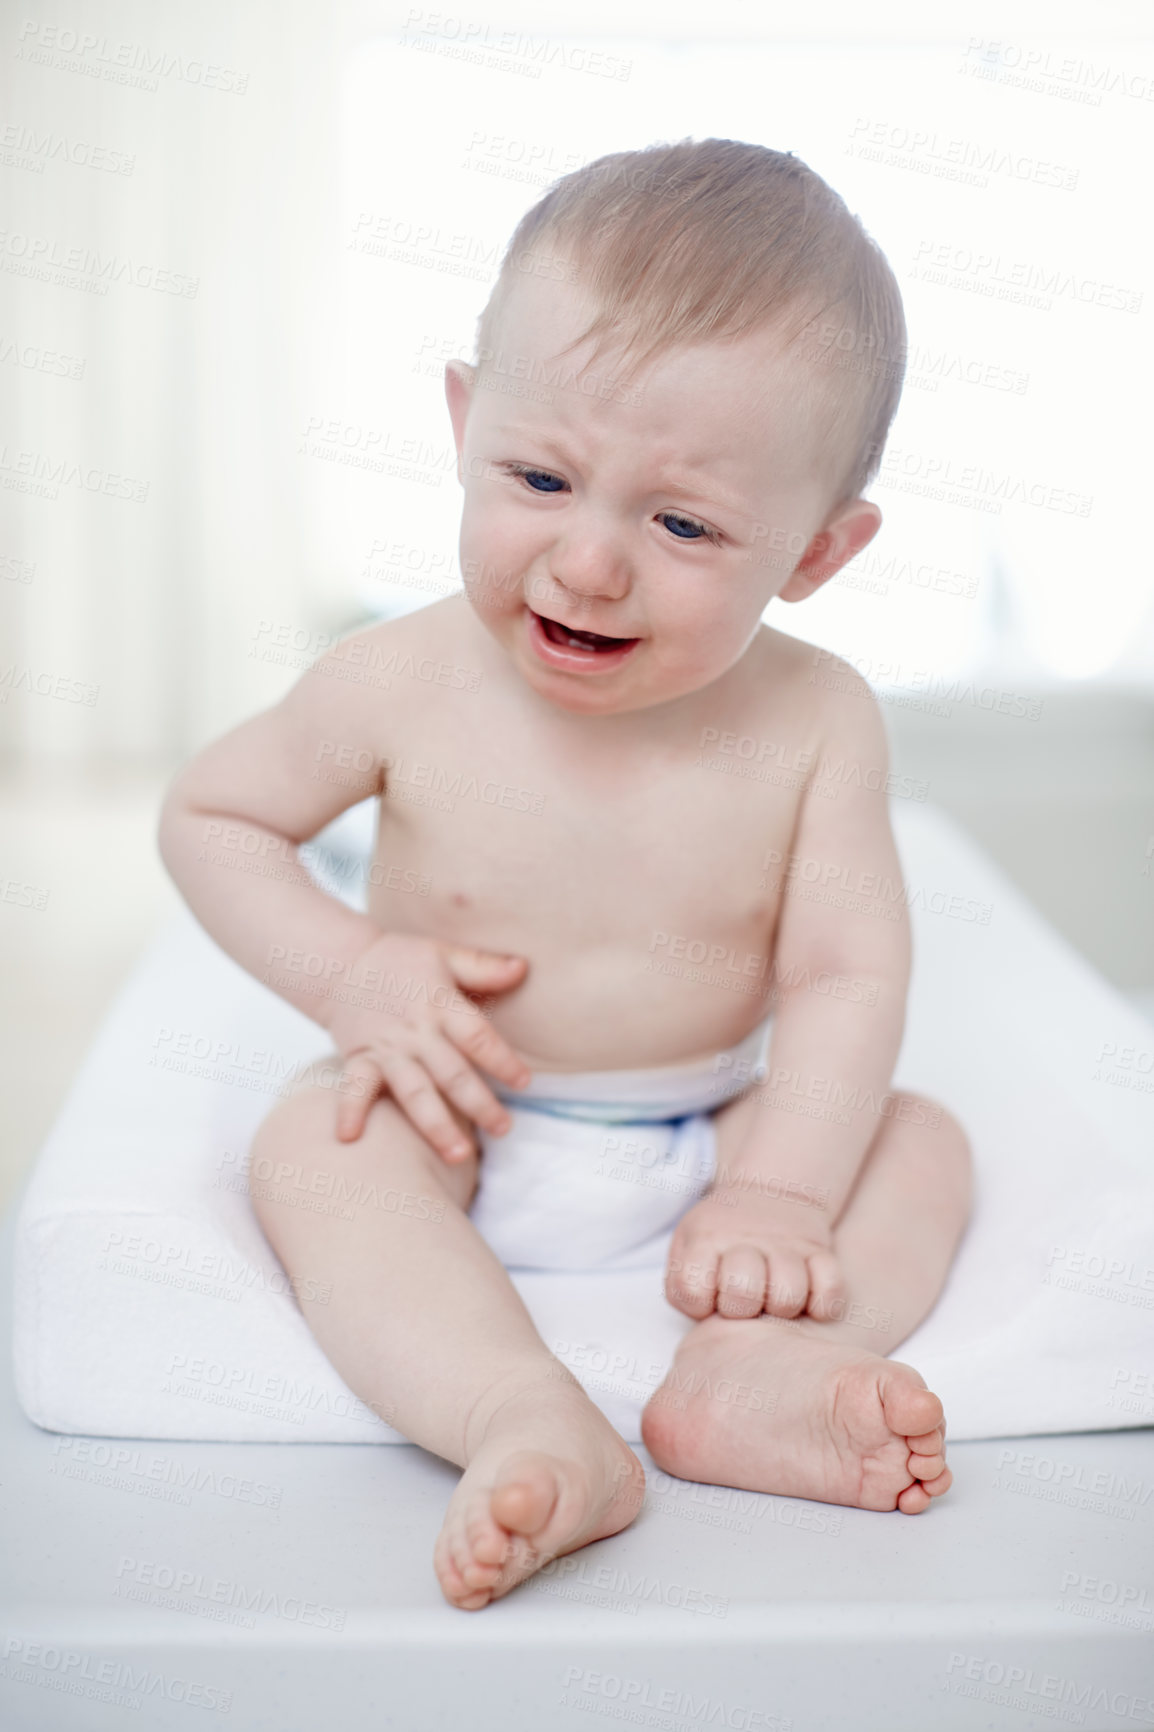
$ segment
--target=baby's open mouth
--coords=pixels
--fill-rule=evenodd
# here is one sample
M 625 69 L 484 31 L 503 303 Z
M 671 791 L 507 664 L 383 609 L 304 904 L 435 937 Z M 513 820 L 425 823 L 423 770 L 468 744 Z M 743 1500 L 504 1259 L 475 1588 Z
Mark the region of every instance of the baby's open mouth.
M 624 638 L 573 629 L 538 614 L 545 635 L 552 642 L 560 646 L 587 650 L 595 653 L 619 649 L 638 640 L 634 638 Z

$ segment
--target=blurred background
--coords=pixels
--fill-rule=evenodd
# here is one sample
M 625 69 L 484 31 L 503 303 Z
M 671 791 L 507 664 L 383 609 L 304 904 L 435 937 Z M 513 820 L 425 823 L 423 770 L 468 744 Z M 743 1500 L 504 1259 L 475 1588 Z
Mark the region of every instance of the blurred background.
M 1154 37 L 1144 5 L 993 4 L 790 7 L 604 0 L 445 11 L 356 0 L 29 0 L 1 9 L 0 416 L 0 1064 L 9 1114 L 0 1155 L 0 1202 L 25 1172 L 110 998 L 179 901 L 155 853 L 158 802 L 173 770 L 208 740 L 279 698 L 329 640 L 368 618 L 422 606 L 457 587 L 458 494 L 442 382 L 445 359 L 472 355 L 475 324 L 514 224 L 553 180 L 603 153 L 686 137 L 729 136 L 795 152 L 833 184 L 885 250 L 903 287 L 911 341 L 909 378 L 874 496 L 886 520 L 871 548 L 805 607 L 771 604 L 769 622 L 851 659 L 882 697 L 896 767 L 965 825 L 1072 945 L 1154 1018 L 1154 574 L 1145 533 L 1154 287 L 1146 190 L 1154 129 Z

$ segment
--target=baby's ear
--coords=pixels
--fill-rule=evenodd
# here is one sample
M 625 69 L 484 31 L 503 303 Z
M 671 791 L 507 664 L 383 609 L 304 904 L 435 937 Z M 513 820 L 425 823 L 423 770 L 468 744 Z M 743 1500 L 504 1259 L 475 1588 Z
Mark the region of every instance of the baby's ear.
M 858 498 L 844 504 L 813 538 L 785 584 L 778 593 L 779 599 L 794 602 L 806 599 L 838 572 L 874 538 L 881 524 L 881 510 L 873 502 Z
M 475 366 L 461 359 L 453 359 L 446 362 L 446 390 L 450 389 L 448 382 L 450 376 L 454 377 L 467 392 L 471 392 L 476 376 L 477 370 Z
M 451 419 L 458 461 L 457 468 L 457 478 L 459 482 L 463 479 L 461 466 L 467 414 L 477 375 L 476 367 L 462 360 L 454 359 L 446 362 L 445 377 L 445 393 Z

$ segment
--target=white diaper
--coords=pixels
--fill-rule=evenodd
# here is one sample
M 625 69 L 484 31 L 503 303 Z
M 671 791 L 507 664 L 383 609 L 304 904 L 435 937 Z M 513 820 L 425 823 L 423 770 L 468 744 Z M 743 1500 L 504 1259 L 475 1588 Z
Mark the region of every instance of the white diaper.
M 535 1072 L 527 1089 L 516 1090 L 490 1083 L 513 1117 L 512 1128 L 502 1137 L 480 1131 L 481 1162 L 478 1188 L 468 1212 L 474 1225 L 506 1267 L 521 1269 L 632 1269 L 663 1265 L 672 1227 L 707 1188 L 715 1171 L 714 1111 L 751 1084 L 763 1080 L 772 1017 L 768 1017 L 736 1046 L 692 1062 L 644 1069 L 573 1073 Z

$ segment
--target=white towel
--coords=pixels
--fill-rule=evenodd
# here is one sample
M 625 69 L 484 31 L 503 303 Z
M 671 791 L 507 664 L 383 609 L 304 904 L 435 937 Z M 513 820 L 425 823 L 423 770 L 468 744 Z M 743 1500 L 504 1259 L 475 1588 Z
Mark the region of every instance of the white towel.
M 321 1043 L 317 1026 L 247 975 L 185 914 L 152 946 L 109 1011 L 33 1171 L 18 1218 L 14 1353 L 19 1400 L 35 1423 L 62 1432 L 115 1436 L 291 1441 L 401 1441 L 351 1394 L 317 1345 L 254 1216 L 239 1169 L 257 1126 Z M 1030 1435 L 1154 1424 L 1154 1094 L 1154 1031 L 1040 917 L 955 825 L 934 809 L 897 799 L 891 809 L 912 907 L 914 968 L 906 1030 L 894 1084 L 933 1095 L 961 1119 L 974 1145 L 978 1194 L 972 1219 L 938 1305 L 894 1355 L 915 1365 L 944 1402 L 952 1439 Z M 691 1322 L 664 1301 L 660 1268 L 596 1271 L 514 1271 L 511 1276 L 545 1341 L 567 1362 L 628 1441 L 639 1441 L 639 1413 Z M 364 882 L 363 865 L 336 880 Z

